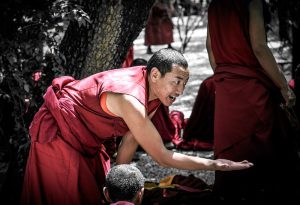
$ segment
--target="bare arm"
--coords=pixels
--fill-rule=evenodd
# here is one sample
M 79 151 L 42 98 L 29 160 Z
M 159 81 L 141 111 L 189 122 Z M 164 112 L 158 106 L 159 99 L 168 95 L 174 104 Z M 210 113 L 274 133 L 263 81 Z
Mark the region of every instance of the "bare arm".
M 107 99 L 108 105 L 109 110 L 115 114 L 123 118 L 133 135 L 135 139 L 156 162 L 163 166 L 168 167 L 172 167 L 180 169 L 195 170 L 228 170 L 243 169 L 248 168 L 253 165 L 247 161 L 239 162 L 235 162 L 227 160 L 214 160 L 191 156 L 173 152 L 165 148 L 161 138 L 158 132 L 148 117 L 146 113 L 145 108 L 138 100 L 131 96 L 126 95 L 114 94 L 109 94 Z
M 122 140 L 120 144 L 118 149 L 117 156 L 116 160 L 117 164 L 124 164 L 129 163 L 131 162 L 134 155 L 139 144 L 138 143 L 135 139 L 135 138 L 130 131 L 128 131 L 125 136 L 122 137 Z M 149 116 L 151 118 L 153 117 L 156 111 L 155 109 Z
M 122 140 L 120 144 L 118 149 L 117 156 L 116 160 L 117 164 L 127 164 L 131 162 L 134 155 L 138 146 L 138 142 L 136 141 L 134 137 L 130 131 L 128 131 L 126 135 L 122 137 Z
M 211 42 L 209 30 L 209 28 L 207 25 L 207 31 L 206 46 L 207 50 L 210 64 L 213 70 L 214 71 L 216 67 L 215 59 L 213 54 L 211 46 Z
M 281 89 L 282 96 L 283 96 L 288 106 L 293 105 L 295 100 L 295 97 L 292 91 L 290 90 L 286 80 L 283 74 L 279 68 L 272 53 L 267 44 L 266 39 L 266 34 L 264 25 L 264 21 L 262 4 L 261 0 L 252 0 L 249 7 L 250 19 L 249 25 L 249 29 L 250 39 L 253 51 L 259 62 L 263 68 L 276 85 Z

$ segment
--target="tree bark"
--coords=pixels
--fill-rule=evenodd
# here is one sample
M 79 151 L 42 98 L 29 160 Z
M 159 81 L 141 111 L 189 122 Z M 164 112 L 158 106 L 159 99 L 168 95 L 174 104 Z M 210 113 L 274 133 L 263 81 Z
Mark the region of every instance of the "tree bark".
M 76 22 L 71 22 L 66 32 L 60 47 L 61 52 L 65 56 L 67 73 L 78 79 L 88 76 L 101 71 L 119 67 L 125 58 L 128 50 L 143 28 L 145 27 L 149 12 L 155 0 L 137 0 L 133 1 L 129 0 L 112 0 L 108 1 L 102 0 L 87 0 L 82 2 L 83 9 L 90 17 L 91 23 L 85 26 L 81 26 Z

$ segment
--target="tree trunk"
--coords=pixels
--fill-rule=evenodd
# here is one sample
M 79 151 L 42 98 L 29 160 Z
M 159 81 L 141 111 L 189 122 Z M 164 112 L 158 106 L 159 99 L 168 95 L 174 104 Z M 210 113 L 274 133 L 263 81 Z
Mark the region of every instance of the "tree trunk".
M 293 62 L 292 67 L 292 77 L 295 81 L 295 90 L 294 90 L 296 97 L 297 100 L 296 101 L 295 109 L 296 115 L 300 121 L 300 118 L 300 76 L 300 57 L 299 59 L 300 53 L 300 38 L 299 40 L 300 32 L 300 28 L 293 27 L 292 31 L 293 36 L 292 53 Z M 300 138 L 298 139 L 299 147 L 300 149 Z
M 300 37 L 299 39 L 300 33 L 300 28 L 294 27 L 292 29 L 293 42 L 292 40 L 292 56 L 293 60 L 292 65 L 292 77 L 295 78 L 296 76 L 296 71 L 297 67 L 299 70 L 300 66 Z
M 145 26 L 150 9 L 154 2 L 154 0 L 138 0 L 134 1 L 128 0 L 113 0 L 107 1 L 103 0 L 87 0 L 82 3 L 84 11 L 87 12 L 90 17 L 91 23 L 85 26 L 79 26 L 77 22 L 71 22 L 66 32 L 60 47 L 61 52 L 66 56 L 66 67 L 69 75 L 72 75 L 78 79 L 101 71 L 120 67 L 132 43 L 138 36 L 141 31 Z

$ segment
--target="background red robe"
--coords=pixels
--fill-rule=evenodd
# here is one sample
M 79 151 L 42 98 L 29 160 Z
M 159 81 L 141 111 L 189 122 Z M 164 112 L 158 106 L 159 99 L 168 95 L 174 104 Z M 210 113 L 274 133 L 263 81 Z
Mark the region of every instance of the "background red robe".
M 173 38 L 173 23 L 171 18 L 169 9 L 165 4 L 161 3 L 156 3 L 152 8 L 149 15 L 145 30 L 145 40 L 144 44 L 147 45 L 157 45 L 170 44 L 174 41 Z
M 190 116 L 187 120 L 184 130 L 183 135 L 184 140 L 188 142 L 192 149 L 199 150 L 210 150 L 213 148 L 214 132 L 214 117 L 215 95 L 215 88 L 214 81 L 212 75 L 203 81 L 200 86 L 198 92 L 196 99 L 194 103 L 192 111 Z

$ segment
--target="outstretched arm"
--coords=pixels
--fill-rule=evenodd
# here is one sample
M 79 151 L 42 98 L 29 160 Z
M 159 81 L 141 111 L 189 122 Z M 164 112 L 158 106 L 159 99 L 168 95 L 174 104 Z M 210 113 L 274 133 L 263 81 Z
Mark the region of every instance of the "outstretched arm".
M 135 139 L 154 160 L 162 166 L 168 167 L 172 167 L 180 169 L 195 170 L 222 170 L 226 171 L 231 170 L 245 169 L 250 167 L 253 165 L 247 161 L 239 162 L 235 162 L 227 160 L 215 160 L 207 159 L 199 157 L 191 156 L 186 155 L 170 151 L 165 148 L 162 140 L 158 132 L 148 117 L 145 108 L 137 99 L 133 97 L 128 95 L 114 94 L 109 94 L 107 100 L 110 111 L 119 116 L 123 118 L 133 135 Z

